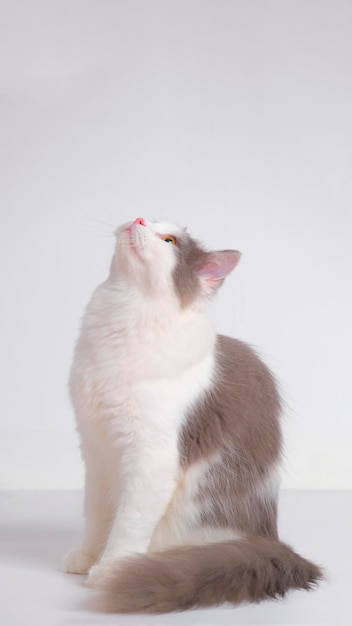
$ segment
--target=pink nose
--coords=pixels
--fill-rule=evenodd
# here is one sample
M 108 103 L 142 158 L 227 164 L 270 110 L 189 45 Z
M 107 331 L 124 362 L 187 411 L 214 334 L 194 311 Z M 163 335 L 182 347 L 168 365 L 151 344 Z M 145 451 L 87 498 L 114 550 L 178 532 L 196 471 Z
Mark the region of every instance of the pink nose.
M 133 224 L 139 224 L 145 226 L 145 222 L 143 218 L 137 217 L 139 218 L 136 218 L 133 222 Z

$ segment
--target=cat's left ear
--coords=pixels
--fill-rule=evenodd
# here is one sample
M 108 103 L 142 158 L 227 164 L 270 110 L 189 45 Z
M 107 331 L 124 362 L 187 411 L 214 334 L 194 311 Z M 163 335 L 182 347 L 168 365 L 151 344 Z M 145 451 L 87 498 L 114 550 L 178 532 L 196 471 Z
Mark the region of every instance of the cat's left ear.
M 224 251 L 208 252 L 202 260 L 202 261 L 196 268 L 196 274 L 211 286 L 217 286 L 234 270 L 240 260 L 241 254 L 238 250 L 225 250 Z

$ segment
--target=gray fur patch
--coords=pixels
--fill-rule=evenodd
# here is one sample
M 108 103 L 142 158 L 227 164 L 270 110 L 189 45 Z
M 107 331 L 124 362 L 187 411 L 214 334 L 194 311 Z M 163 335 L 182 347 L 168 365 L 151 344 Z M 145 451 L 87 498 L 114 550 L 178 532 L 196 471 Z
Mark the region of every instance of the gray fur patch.
M 258 534 L 276 538 L 277 494 L 270 492 L 270 476 L 279 463 L 281 454 L 280 401 L 274 380 L 270 372 L 249 346 L 237 340 L 218 335 L 216 349 L 216 379 L 211 390 L 202 397 L 185 422 L 179 440 L 179 449 L 181 464 L 184 470 L 195 462 L 216 456 L 218 460 L 210 469 L 198 496 L 204 524 L 230 528 L 251 534 Z
M 198 297 L 200 293 L 200 282 L 194 270 L 197 265 L 206 257 L 207 253 L 198 242 L 197 242 L 186 233 L 177 239 L 177 249 L 178 261 L 173 273 L 174 286 L 182 307 L 184 308 L 191 305 Z

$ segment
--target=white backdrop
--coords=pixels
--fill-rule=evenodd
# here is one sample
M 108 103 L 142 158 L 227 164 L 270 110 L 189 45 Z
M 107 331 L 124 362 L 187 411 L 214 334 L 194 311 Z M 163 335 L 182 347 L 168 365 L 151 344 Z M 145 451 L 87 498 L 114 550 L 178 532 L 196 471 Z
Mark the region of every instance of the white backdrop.
M 115 0 L 0 1 L 1 169 L 1 335 L 0 456 L 2 488 L 76 488 L 82 485 L 82 472 L 72 412 L 67 398 L 66 383 L 80 316 L 94 286 L 105 278 L 113 246 L 112 230 L 118 224 L 139 215 L 188 225 L 190 232 L 213 247 L 235 247 L 243 252 L 241 263 L 222 290 L 211 311 L 219 331 L 247 340 L 256 346 L 279 377 L 287 404 L 285 414 L 287 443 L 284 485 L 290 488 L 352 488 L 351 318 L 352 106 L 352 3 L 348 0 Z

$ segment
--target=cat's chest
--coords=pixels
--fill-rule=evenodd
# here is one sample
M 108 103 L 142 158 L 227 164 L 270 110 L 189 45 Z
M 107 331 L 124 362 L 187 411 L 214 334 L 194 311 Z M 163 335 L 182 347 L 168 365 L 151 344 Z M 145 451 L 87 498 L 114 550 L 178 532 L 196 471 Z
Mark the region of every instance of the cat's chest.
M 89 387 L 81 388 L 76 404 L 78 421 L 83 426 L 105 440 L 112 441 L 117 445 L 130 446 L 136 440 L 157 441 L 162 446 L 176 445 L 178 435 L 191 406 L 196 404 L 206 389 L 211 386 L 213 367 L 213 357 L 209 355 L 193 366 L 178 375 L 150 378 L 120 376 L 118 370 L 113 375 L 110 371 L 108 377 L 104 377 L 102 371 L 98 372 Z
M 115 327 L 106 332 L 93 335 L 90 330 L 84 329 L 78 345 L 72 373 L 72 390 L 79 419 L 108 423 L 115 431 L 128 431 L 141 423 L 145 426 L 166 429 L 178 426 L 183 419 L 188 407 L 197 400 L 204 390 L 210 386 L 214 365 L 211 331 L 206 327 L 202 333 L 199 327 L 192 333 L 189 328 L 178 327 L 175 332 L 157 333 L 147 328 L 126 329 Z
M 115 387 L 127 386 L 136 381 L 150 381 L 168 378 L 181 377 L 191 368 L 197 365 L 205 358 L 209 357 L 212 351 L 201 337 L 193 337 L 189 334 L 178 330 L 165 334 L 154 333 L 142 328 L 135 332 L 120 330 L 92 338 L 83 333 L 77 352 L 77 360 L 80 367 L 85 376 L 95 381 L 108 384 L 109 380 Z
M 111 293 L 98 290 L 91 302 L 86 314 L 76 352 L 77 359 L 88 375 L 104 380 L 112 379 L 123 384 L 134 379 L 150 380 L 181 375 L 207 357 L 213 352 L 215 341 L 215 332 L 205 315 L 189 315 L 167 310 L 160 311 L 156 303 L 146 307 L 144 302 L 139 302 L 130 307 L 122 305 L 119 299 L 114 307 L 110 301 Z

